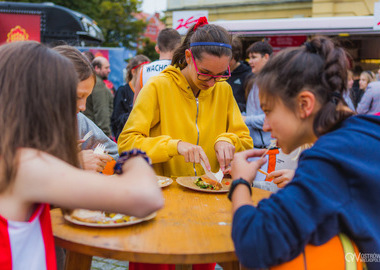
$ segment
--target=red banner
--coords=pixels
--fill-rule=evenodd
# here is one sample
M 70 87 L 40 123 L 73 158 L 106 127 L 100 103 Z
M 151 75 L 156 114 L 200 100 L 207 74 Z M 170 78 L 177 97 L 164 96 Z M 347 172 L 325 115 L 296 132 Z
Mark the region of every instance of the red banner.
M 13 42 L 17 41 L 34 40 L 40 42 L 40 15 L 13 14 L 0 12 L 0 44 Z
M 303 44 L 307 39 L 307 37 L 305 36 L 267 36 L 266 38 L 271 46 L 275 48 L 293 47 L 297 47 Z

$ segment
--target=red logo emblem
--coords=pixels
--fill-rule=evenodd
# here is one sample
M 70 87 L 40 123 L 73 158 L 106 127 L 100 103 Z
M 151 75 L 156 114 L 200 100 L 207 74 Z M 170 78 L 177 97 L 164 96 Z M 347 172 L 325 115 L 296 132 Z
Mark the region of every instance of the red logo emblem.
M 187 22 L 184 22 L 184 19 L 180 19 L 178 20 L 179 24 L 177 28 L 175 29 L 177 30 L 183 27 L 185 27 L 187 30 L 194 22 L 195 24 L 198 20 L 199 19 L 194 19 L 194 16 L 192 16 L 185 21 Z
M 18 41 L 24 41 L 29 40 L 29 35 L 26 31 L 26 30 L 19 26 L 15 26 L 17 27 L 12 28 L 8 34 L 7 33 L 7 38 L 6 42 L 8 43 Z

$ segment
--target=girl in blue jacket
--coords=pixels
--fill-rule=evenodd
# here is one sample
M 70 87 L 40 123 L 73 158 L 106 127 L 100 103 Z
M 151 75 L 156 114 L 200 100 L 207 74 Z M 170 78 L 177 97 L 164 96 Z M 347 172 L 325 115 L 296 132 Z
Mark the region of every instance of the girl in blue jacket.
M 378 213 L 380 206 L 380 156 L 378 152 L 380 148 L 380 116 L 353 116 L 353 112 L 348 108 L 343 98 L 347 80 L 347 60 L 344 50 L 325 37 L 316 37 L 301 47 L 282 51 L 268 61 L 257 78 L 260 91 L 260 100 L 261 106 L 266 115 L 263 131 L 269 131 L 286 154 L 306 143 L 314 143 L 313 147 L 302 153 L 293 180 L 283 189 L 266 200 L 261 201 L 257 207 L 253 207 L 250 192 L 250 187 L 258 169 L 265 162 L 264 158 L 254 162 L 247 162 L 248 158 L 262 155 L 265 150 L 251 150 L 235 154 L 231 174 L 234 180 L 230 193 L 234 211 L 232 235 L 238 258 L 245 267 L 268 267 L 288 261 L 299 255 L 307 244 L 322 245 L 338 234 L 343 233 L 356 243 L 369 269 L 380 269 L 380 217 Z

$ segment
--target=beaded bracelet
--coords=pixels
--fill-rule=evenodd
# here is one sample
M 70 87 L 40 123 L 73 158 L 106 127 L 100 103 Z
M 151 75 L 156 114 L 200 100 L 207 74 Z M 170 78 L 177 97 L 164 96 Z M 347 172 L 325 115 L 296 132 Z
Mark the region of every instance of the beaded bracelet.
M 151 161 L 149 157 L 147 156 L 146 152 L 142 151 L 138 149 L 131 149 L 133 150 L 122 152 L 119 157 L 114 167 L 114 173 L 117 174 L 122 174 L 123 172 L 122 168 L 125 162 L 129 159 L 136 156 L 140 156 L 150 165 L 151 165 Z

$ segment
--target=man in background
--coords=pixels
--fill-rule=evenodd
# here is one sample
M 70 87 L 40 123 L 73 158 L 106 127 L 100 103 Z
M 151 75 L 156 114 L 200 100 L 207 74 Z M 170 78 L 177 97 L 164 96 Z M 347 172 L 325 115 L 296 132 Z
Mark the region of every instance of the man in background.
M 253 86 L 248 94 L 246 112 L 245 122 L 248 127 L 250 131 L 250 136 L 253 138 L 254 148 L 265 148 L 269 146 L 271 137 L 270 132 L 264 132 L 263 127 L 265 115 L 260 106 L 259 93 L 259 89 L 256 83 L 253 83 Z M 250 45 L 247 50 L 247 53 L 249 57 L 249 64 L 253 73 L 256 74 L 262 69 L 269 59 L 270 55 L 272 54 L 273 50 L 270 44 L 262 41 L 258 41 Z
M 174 29 L 169 28 L 165 28 L 159 32 L 157 40 L 157 44 L 155 47 L 156 52 L 159 54 L 159 60 L 150 63 L 143 66 L 140 72 L 140 76 L 135 85 L 134 86 L 134 100 L 135 100 L 142 87 L 147 83 L 148 79 L 159 74 L 162 71 L 169 65 L 170 65 L 174 52 L 181 43 L 181 37 L 179 33 Z
M 108 79 L 108 76 L 111 71 L 109 62 L 106 58 L 102 57 L 96 57 L 92 62 L 96 75 L 96 83 L 92 93 L 87 99 L 86 105 L 86 109 L 83 113 L 91 120 L 109 137 L 111 137 L 111 117 L 113 109 L 113 96 L 111 92 L 107 87 L 103 81 Z

